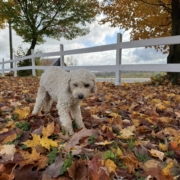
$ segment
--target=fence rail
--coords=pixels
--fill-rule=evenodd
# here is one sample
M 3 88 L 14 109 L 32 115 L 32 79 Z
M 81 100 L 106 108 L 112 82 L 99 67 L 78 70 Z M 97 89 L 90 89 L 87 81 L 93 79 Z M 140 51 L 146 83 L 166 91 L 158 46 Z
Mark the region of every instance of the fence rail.
M 34 55 L 34 50 L 32 50 L 31 55 L 23 57 L 13 59 L 13 60 L 4 61 L 4 58 L 1 63 L 0 61 L 0 66 L 2 63 L 2 69 L 0 69 L 0 74 L 1 72 L 4 76 L 5 71 L 14 71 L 14 75 L 17 76 L 17 70 L 24 70 L 31 69 L 32 71 L 33 76 L 37 76 L 35 70 L 44 70 L 49 66 L 35 66 L 35 58 L 37 57 L 60 56 L 61 58 L 61 67 L 65 70 L 74 70 L 80 68 L 84 68 L 93 71 L 110 71 L 115 72 L 115 85 L 119 85 L 121 81 L 121 72 L 126 71 L 137 71 L 170 72 L 180 72 L 180 64 L 135 64 L 125 65 L 121 64 L 122 53 L 122 49 L 134 48 L 141 47 L 151 46 L 166 45 L 171 45 L 180 44 L 180 36 L 175 36 L 159 38 L 148 39 L 146 40 L 141 40 L 126 42 L 122 42 L 122 36 L 119 32 L 117 35 L 117 43 L 113 44 L 98 46 L 86 48 L 79 49 L 69 50 L 64 51 L 63 45 L 61 43 L 60 47 L 60 51 L 47 53 L 35 54 Z M 110 51 L 112 50 L 116 50 L 116 63 L 115 65 L 93 66 L 64 66 L 64 56 L 68 55 L 77 54 L 91 53 L 96 52 Z M 26 60 L 27 59 L 31 59 L 32 65 L 30 66 L 21 67 L 17 67 L 17 63 L 20 61 Z M 11 69 L 4 66 L 7 63 L 13 63 L 13 68 Z

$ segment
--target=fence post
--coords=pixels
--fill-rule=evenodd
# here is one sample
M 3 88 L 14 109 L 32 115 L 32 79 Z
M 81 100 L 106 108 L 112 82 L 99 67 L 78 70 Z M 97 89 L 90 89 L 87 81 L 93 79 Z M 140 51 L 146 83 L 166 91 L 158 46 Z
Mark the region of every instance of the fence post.
M 31 58 L 32 62 L 32 75 L 35 76 L 36 76 L 35 65 L 35 58 L 33 57 Z M 35 54 L 34 53 L 34 49 L 31 49 L 31 55 Z
M 15 60 L 13 64 L 14 73 L 14 77 L 17 77 L 17 68 L 16 70 L 17 66 L 17 62 Z M 15 56 L 15 58 L 14 61 L 16 58 Z
M 122 35 L 123 34 L 119 33 L 117 35 L 117 42 L 116 57 L 116 64 L 115 79 L 115 85 L 119 86 L 121 82 L 121 71 L 119 70 L 121 63 L 122 49 L 120 48 L 121 46 L 122 39 Z
M 60 60 L 60 65 L 63 70 L 64 67 L 64 55 L 62 55 L 63 50 L 64 52 L 64 48 L 63 44 L 60 44 L 60 53 L 61 51 Z
M 4 58 L 2 58 L 2 76 L 4 76 Z

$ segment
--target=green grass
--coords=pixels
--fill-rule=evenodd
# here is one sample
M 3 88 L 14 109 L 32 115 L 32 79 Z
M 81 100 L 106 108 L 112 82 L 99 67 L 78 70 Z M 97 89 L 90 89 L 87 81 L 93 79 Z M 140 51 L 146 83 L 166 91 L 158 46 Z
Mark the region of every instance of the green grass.
M 158 74 L 163 75 L 167 74 L 163 72 L 122 72 L 121 75 L 122 78 L 149 78 L 153 76 L 156 76 Z M 96 77 L 99 78 L 115 78 L 115 73 L 103 73 L 99 74 L 96 74 Z

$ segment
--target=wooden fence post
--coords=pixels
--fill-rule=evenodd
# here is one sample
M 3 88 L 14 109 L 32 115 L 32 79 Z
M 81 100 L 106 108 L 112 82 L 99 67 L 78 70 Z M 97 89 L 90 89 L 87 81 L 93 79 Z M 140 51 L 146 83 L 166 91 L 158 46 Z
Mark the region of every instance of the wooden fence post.
M 61 54 L 60 57 L 60 65 L 63 70 L 64 67 L 64 55 Z M 64 51 L 64 47 L 63 44 L 60 44 L 60 52 L 62 53 Z
M 2 58 L 2 76 L 4 76 L 4 58 Z
M 17 66 L 17 62 L 15 60 L 13 64 L 13 69 L 15 69 L 14 72 L 14 77 L 17 77 L 17 68 L 16 70 Z M 16 57 L 15 58 L 16 60 Z
M 36 76 L 35 63 L 35 58 L 33 57 L 31 58 L 32 64 L 32 75 L 35 76 Z M 31 49 L 31 55 L 35 54 L 34 53 L 34 49 Z
M 119 86 L 121 82 L 121 71 L 119 70 L 121 63 L 122 49 L 121 50 L 122 35 L 123 34 L 119 33 L 117 35 L 117 42 L 116 57 L 116 64 L 115 79 L 115 85 Z

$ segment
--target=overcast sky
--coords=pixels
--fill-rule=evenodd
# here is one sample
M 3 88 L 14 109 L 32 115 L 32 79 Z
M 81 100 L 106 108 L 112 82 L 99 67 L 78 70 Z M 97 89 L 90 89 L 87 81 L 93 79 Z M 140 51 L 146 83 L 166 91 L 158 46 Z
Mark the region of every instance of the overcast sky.
M 90 33 L 85 36 L 81 37 L 68 41 L 63 38 L 59 41 L 52 39 L 46 38 L 46 43 L 36 46 L 36 50 L 40 50 L 43 52 L 50 52 L 59 51 L 60 44 L 64 44 L 64 50 L 83 48 L 96 46 L 116 43 L 117 33 L 123 33 L 123 41 L 128 41 L 130 40 L 129 36 L 129 32 L 124 32 L 118 28 L 112 28 L 107 24 L 103 25 L 99 25 L 97 21 L 87 26 L 91 27 L 90 28 Z M 122 51 L 122 63 L 125 64 L 146 64 L 144 63 L 152 64 L 156 63 L 160 64 L 162 63 L 166 63 L 166 59 L 167 55 L 163 55 L 161 52 L 157 52 L 152 48 L 138 48 L 134 49 L 126 49 Z M 73 58 L 77 60 L 78 65 L 111 65 L 115 64 L 115 51 L 107 51 L 109 52 L 92 53 L 80 55 L 73 55 Z M 9 41 L 8 28 L 2 30 L 0 28 L 0 60 L 1 62 L 3 57 L 5 60 L 9 60 Z M 17 50 L 18 46 L 22 46 L 24 50 L 31 45 L 29 44 L 24 44 L 21 37 L 17 36 L 13 30 L 13 50 Z

